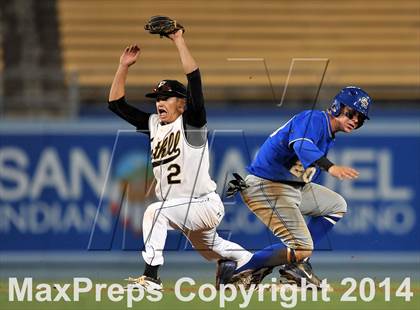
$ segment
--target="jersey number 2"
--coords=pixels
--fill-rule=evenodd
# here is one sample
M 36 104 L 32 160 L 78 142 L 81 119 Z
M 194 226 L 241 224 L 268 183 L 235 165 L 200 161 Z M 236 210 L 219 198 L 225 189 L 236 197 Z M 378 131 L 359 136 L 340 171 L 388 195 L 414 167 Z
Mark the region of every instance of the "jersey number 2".
M 168 167 L 168 171 L 170 171 L 170 172 L 167 177 L 168 184 L 177 184 L 181 183 L 181 180 L 177 179 L 173 179 L 180 174 L 180 166 L 177 164 L 173 164 Z

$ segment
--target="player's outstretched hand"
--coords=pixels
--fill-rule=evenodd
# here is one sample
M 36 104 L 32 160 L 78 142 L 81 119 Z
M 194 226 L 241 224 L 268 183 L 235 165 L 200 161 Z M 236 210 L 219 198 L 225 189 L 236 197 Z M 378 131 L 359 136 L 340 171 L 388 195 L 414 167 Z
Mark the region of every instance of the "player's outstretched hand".
M 356 170 L 350 167 L 334 165 L 329 168 L 328 173 L 333 176 L 341 180 L 350 179 L 354 179 L 358 177 L 359 176 L 359 172 Z
M 179 40 L 179 39 L 183 37 L 184 30 L 183 29 L 179 29 L 179 30 L 172 34 L 169 34 L 168 37 L 173 41 Z
M 129 45 L 131 46 L 127 46 L 123 52 L 120 58 L 120 63 L 121 65 L 129 67 L 130 66 L 136 62 L 138 58 L 140 53 L 140 49 L 138 45 Z

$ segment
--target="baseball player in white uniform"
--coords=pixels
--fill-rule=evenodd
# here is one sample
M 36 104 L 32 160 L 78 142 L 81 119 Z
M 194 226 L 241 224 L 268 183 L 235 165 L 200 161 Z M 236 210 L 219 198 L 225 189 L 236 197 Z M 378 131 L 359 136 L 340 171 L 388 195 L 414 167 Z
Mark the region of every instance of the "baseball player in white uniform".
M 151 144 L 151 160 L 156 181 L 156 195 L 159 200 L 147 207 L 143 219 L 143 227 L 145 271 L 139 278 L 129 278 L 133 283 L 146 289 L 160 290 L 163 286 L 158 276 L 158 269 L 164 262 L 163 251 L 168 229 L 176 229 L 182 231 L 199 253 L 208 260 L 224 260 L 235 263 L 235 268 L 239 268 L 248 262 L 252 254 L 237 244 L 223 239 L 216 233 L 216 228 L 224 216 L 224 207 L 220 198 L 216 192 L 216 185 L 209 175 L 209 155 L 207 138 L 206 115 L 199 68 L 188 49 L 183 36 L 184 31 L 180 30 L 168 36 L 174 43 L 177 48 L 188 83 L 187 89 L 180 82 L 173 80 L 162 80 L 152 92 L 145 97 L 156 98 L 156 114 L 147 113 L 127 104 L 125 97 L 125 85 L 129 67 L 135 63 L 140 54 L 140 48 L 136 45 L 128 46 L 121 55 L 119 65 L 112 84 L 109 96 L 109 108 L 115 113 L 149 136 Z

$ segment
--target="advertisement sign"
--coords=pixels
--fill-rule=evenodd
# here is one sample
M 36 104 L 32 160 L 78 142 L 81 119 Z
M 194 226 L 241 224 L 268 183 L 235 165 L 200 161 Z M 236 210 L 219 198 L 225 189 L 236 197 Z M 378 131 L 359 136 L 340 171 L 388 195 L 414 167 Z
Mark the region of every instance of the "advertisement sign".
M 131 130 L 118 130 L 118 125 L 101 122 L 95 126 L 87 125 L 68 124 L 33 130 L 30 126 L 15 125 L 19 130 L 1 128 L 0 136 L 0 250 L 84 250 L 88 249 L 101 250 L 114 249 L 137 250 L 142 248 L 142 217 L 146 206 L 155 200 L 153 177 L 150 166 L 149 137 Z M 419 141 L 420 131 L 417 118 L 402 122 L 382 116 L 381 121 L 367 125 L 358 132 L 349 135 L 339 134 L 329 157 L 336 164 L 352 166 L 361 172 L 358 180 L 342 182 L 324 174 L 316 181 L 341 194 L 348 202 L 348 213 L 336 226 L 317 250 L 420 251 L 418 239 L 420 232 L 418 204 L 420 188 L 418 172 L 420 153 Z M 238 118 L 228 123 L 221 118 L 215 118 L 210 122 L 209 143 L 211 158 L 211 175 L 218 185 L 218 193 L 224 197 L 226 186 L 233 171 L 246 176 L 246 168 L 268 135 L 285 122 L 287 118 L 274 119 L 267 114 L 256 127 L 244 119 Z M 240 196 L 233 199 L 224 199 L 226 215 L 219 228 L 220 234 L 250 249 L 258 249 L 277 240 L 241 201 Z M 167 249 L 191 249 L 179 232 L 173 232 L 168 235 Z

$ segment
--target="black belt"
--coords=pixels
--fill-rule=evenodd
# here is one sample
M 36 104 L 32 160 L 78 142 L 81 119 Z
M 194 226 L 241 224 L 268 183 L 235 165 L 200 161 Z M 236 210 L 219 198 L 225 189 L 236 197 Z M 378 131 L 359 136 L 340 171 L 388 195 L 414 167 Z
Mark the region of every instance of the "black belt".
M 289 185 L 296 188 L 302 188 L 307 183 L 296 181 L 290 181 L 284 180 L 286 181 L 278 181 L 276 182 L 284 184 Z

